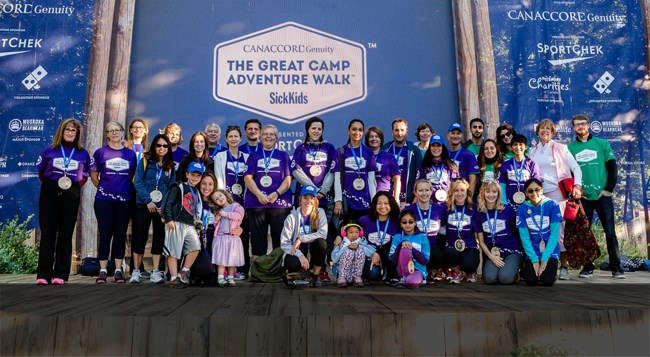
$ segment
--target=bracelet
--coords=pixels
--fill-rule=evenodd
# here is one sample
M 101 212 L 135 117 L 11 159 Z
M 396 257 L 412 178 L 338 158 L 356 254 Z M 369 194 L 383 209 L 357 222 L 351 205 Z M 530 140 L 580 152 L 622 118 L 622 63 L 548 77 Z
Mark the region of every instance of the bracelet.
M 279 192 L 280 191 L 275 190 L 277 191 L 273 191 L 277 194 L 278 198 L 281 196 Z

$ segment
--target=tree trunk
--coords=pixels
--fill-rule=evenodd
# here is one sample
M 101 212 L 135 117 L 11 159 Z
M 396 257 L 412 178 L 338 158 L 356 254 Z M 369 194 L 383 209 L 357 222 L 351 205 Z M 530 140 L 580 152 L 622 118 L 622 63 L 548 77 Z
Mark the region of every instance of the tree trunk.
M 480 116 L 480 109 L 478 91 L 478 82 L 476 66 L 475 44 L 473 28 L 473 21 L 471 0 L 458 0 L 453 2 L 454 19 L 456 44 L 456 52 L 458 73 L 459 99 L 461 124 L 467 129 L 471 119 Z M 464 130 L 465 138 L 469 138 L 469 130 Z

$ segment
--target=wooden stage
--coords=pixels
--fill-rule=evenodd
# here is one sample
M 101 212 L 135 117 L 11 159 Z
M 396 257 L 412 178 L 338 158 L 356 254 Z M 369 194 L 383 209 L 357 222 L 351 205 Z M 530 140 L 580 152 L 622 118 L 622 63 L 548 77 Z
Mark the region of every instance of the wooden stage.
M 381 285 L 341 289 L 330 283 L 321 288 L 291 290 L 280 284 L 240 283 L 237 288 L 191 287 L 180 290 L 164 286 L 116 284 L 95 285 L 93 278 L 74 276 L 66 286 L 36 286 L 34 275 L 0 276 L 0 355 L 360 355 L 509 355 L 513 350 L 572 355 L 650 355 L 650 272 L 628 273 L 626 280 L 613 280 L 608 272 L 596 272 L 593 279 L 578 279 L 574 270 L 571 281 L 560 281 L 552 288 L 528 287 L 521 283 L 514 286 L 489 286 L 482 283 L 439 284 L 412 291 Z

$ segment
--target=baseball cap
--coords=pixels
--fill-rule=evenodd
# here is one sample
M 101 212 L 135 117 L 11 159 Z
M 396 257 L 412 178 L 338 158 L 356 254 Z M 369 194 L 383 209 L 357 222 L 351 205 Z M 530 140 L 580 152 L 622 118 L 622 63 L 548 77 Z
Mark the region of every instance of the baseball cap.
M 300 195 L 301 197 L 307 195 L 311 195 L 315 197 L 317 196 L 318 192 L 317 188 L 315 186 L 311 185 L 308 185 L 301 188 Z
M 444 144 L 443 140 L 441 136 L 437 134 L 434 134 L 430 139 L 430 140 L 429 144 L 431 145 L 435 143 L 437 143 L 441 145 L 445 145 Z
M 203 175 L 205 171 L 205 168 L 203 164 L 199 162 L 193 162 L 189 164 L 187 171 L 188 173 L 192 173 L 197 172 Z
M 458 123 L 454 123 L 452 124 L 451 124 L 448 130 L 448 132 L 450 132 L 454 130 L 458 130 L 462 132 L 463 130 L 462 125 Z

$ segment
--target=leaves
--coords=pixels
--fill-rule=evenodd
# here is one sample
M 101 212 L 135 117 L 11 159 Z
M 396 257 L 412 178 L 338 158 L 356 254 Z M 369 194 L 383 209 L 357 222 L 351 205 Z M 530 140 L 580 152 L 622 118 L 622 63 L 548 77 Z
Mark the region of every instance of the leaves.
M 31 215 L 24 221 L 20 224 L 17 216 L 12 220 L 0 224 L 0 274 L 31 274 L 36 273 L 39 248 L 37 244 L 31 246 L 23 245 L 23 242 L 29 238 L 30 234 L 26 224 L 34 217 Z

